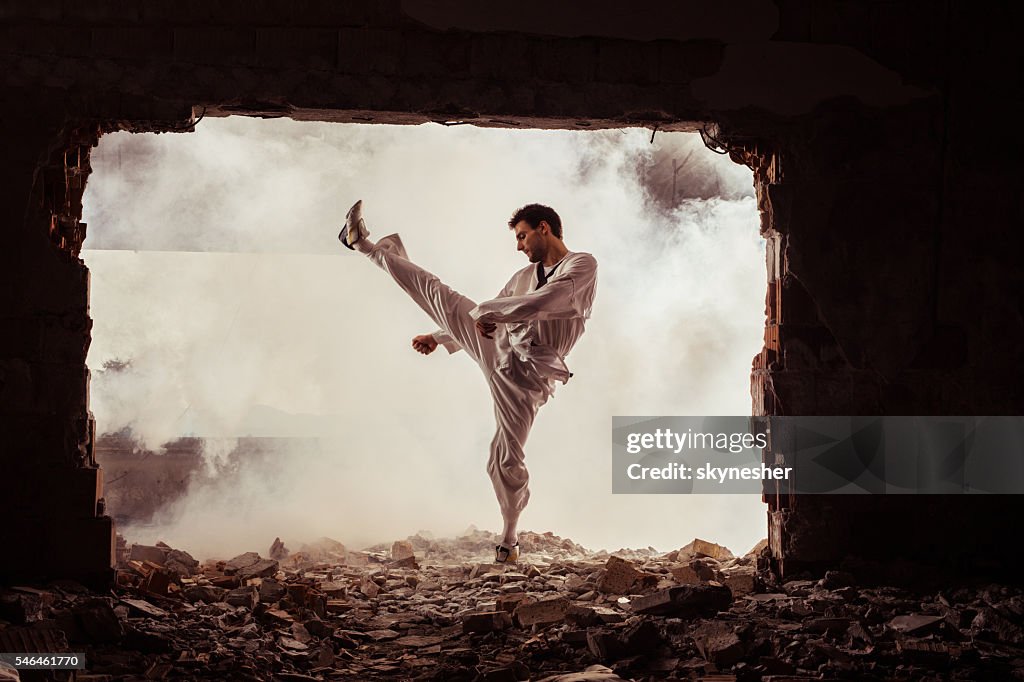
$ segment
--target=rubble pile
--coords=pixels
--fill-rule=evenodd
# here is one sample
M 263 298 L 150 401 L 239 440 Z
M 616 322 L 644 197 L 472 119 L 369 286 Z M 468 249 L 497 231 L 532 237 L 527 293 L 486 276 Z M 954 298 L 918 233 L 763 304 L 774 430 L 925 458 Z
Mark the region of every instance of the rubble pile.
M 201 562 L 164 544 L 127 548 L 112 593 L 98 594 L 65 580 L 40 588 L 21 586 L 0 590 L 0 650 L 85 651 L 88 670 L 76 678 L 83 682 L 123 680 L 394 680 L 485 681 L 543 680 L 547 682 L 686 679 L 786 682 L 817 680 L 1024 680 L 1024 594 L 1019 589 L 992 585 L 923 593 L 883 586 L 860 586 L 852 574 L 830 570 L 821 580 L 795 580 L 778 586 L 756 568 L 763 543 L 742 558 L 725 548 L 699 539 L 667 555 L 648 550 L 597 554 L 551 534 L 522 533 L 523 561 L 510 567 L 489 562 L 495 536 L 474 529 L 459 538 L 439 540 L 424 534 L 354 552 L 328 537 L 290 552 L 278 537 L 265 557 L 251 551 L 227 560 Z

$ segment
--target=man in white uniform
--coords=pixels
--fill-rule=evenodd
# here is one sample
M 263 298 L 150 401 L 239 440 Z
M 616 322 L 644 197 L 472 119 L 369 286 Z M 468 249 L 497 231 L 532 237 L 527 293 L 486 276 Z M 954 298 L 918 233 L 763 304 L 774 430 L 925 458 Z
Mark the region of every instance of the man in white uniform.
M 487 467 L 505 523 L 501 542 L 496 548 L 496 562 L 518 561 L 517 523 L 529 499 L 528 474 L 524 461 L 524 446 L 538 410 L 554 392 L 554 381 L 567 382 L 572 375 L 563 360 L 583 333 L 585 321 L 590 316 L 596 285 L 597 263 L 591 254 L 569 251 L 563 243 L 561 220 L 552 208 L 534 203 L 517 210 L 508 224 L 515 234 L 517 249 L 526 255 L 532 264 L 515 273 L 496 298 L 477 304 L 444 284 L 437 277 L 410 261 L 397 233 L 372 242 L 361 214 L 361 200 L 351 208 L 339 238 L 345 246 L 362 252 L 389 274 L 441 329 L 413 338 L 412 347 L 422 354 L 429 354 L 442 344 L 451 354 L 462 348 L 483 370 L 494 402 L 497 430 L 491 445 Z

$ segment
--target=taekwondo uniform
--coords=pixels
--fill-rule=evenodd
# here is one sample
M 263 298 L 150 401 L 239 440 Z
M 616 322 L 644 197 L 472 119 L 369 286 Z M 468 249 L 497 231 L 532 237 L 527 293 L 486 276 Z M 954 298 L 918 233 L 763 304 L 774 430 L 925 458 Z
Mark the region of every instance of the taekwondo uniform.
M 382 237 L 366 255 L 389 274 L 441 328 L 431 335 L 452 354 L 462 348 L 482 368 L 492 396 L 497 427 L 486 466 L 504 518 L 516 518 L 528 502 L 529 492 L 524 447 L 538 409 L 553 395 L 555 381 L 567 382 L 571 376 L 564 359 L 583 333 L 586 319 L 590 317 L 596 286 L 597 262 L 589 253 L 569 252 L 553 269 L 534 263 L 516 272 L 495 299 L 478 304 L 448 287 L 434 275 L 409 261 L 398 234 Z M 478 321 L 497 324 L 492 340 L 481 336 L 474 325 Z

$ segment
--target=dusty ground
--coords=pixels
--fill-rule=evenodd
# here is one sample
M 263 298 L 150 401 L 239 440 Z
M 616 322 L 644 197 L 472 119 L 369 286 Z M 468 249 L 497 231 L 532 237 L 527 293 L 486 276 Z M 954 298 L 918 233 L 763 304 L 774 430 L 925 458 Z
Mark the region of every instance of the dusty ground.
M 830 572 L 822 579 L 772 584 L 768 575 L 757 573 L 757 552 L 734 558 L 725 548 L 699 540 L 666 555 L 649 550 L 593 553 L 553 534 L 522 533 L 523 558 L 514 567 L 492 564 L 494 535 L 473 531 L 459 538 L 441 540 L 420 536 L 355 552 L 328 538 L 291 552 L 277 540 L 264 557 L 254 551 L 227 561 L 201 563 L 164 545 L 123 547 L 116 589 L 101 595 L 69 582 L 3 589 L 0 609 L 0 649 L 29 644 L 85 652 L 89 668 L 77 680 L 474 680 L 638 680 L 688 679 L 790 682 L 805 680 L 1024 680 L 1024 598 L 1020 589 L 994 585 L 946 589 L 864 587 L 850 573 Z M 21 672 L 21 679 L 69 679 L 66 673 Z

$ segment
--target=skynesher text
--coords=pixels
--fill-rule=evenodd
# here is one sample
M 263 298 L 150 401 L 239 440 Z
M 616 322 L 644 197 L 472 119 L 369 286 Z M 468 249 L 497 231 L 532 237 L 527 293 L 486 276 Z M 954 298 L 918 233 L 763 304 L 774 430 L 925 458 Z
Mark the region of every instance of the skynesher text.
M 677 463 L 671 463 L 662 467 L 645 467 L 638 463 L 632 463 L 627 468 L 627 476 L 633 480 L 704 480 L 718 482 L 724 482 L 730 480 L 789 480 L 793 471 L 793 467 L 770 467 L 764 464 L 757 466 L 716 467 L 708 463 L 696 468 Z

